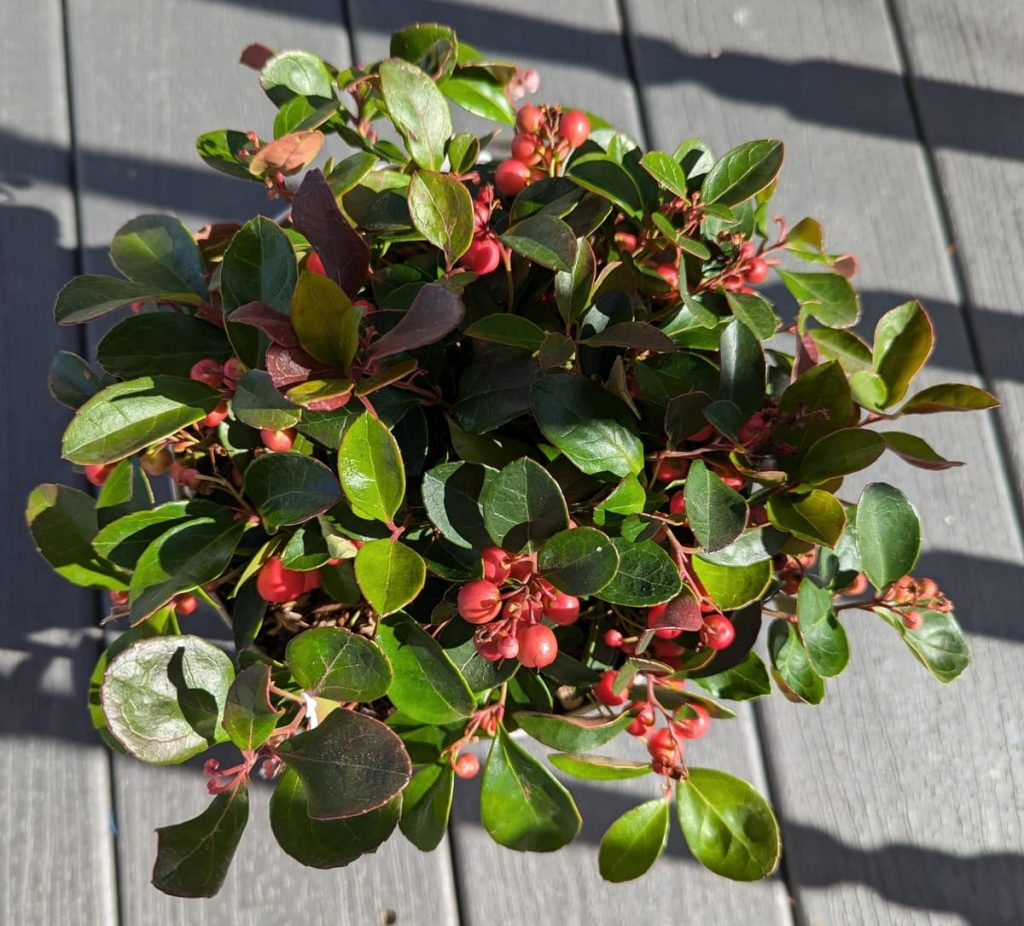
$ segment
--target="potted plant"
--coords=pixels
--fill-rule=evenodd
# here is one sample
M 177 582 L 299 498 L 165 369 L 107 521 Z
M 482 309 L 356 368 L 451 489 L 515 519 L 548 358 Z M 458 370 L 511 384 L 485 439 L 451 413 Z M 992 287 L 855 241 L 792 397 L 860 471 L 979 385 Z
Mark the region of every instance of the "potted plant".
M 512 731 L 552 748 L 548 762 L 569 777 L 604 780 L 652 776 L 651 797 L 611 825 L 597 855 L 602 876 L 615 882 L 641 876 L 661 854 L 674 817 L 698 861 L 726 878 L 765 878 L 780 858 L 779 829 L 768 803 L 745 781 L 700 765 L 700 737 L 735 714 L 725 703 L 768 696 L 772 683 L 791 701 L 817 705 L 850 656 L 841 618 L 851 607 L 875 613 L 941 682 L 951 681 L 967 667 L 968 646 L 936 581 L 912 577 L 921 537 L 914 506 L 895 486 L 871 482 L 856 498 L 840 494 L 843 481 L 889 451 L 926 470 L 956 465 L 892 422 L 918 415 L 993 407 L 993 396 L 966 384 L 911 387 L 932 349 L 933 327 L 918 301 L 886 312 L 870 339 L 853 331 L 860 315 L 852 257 L 828 252 L 814 218 L 789 225 L 770 210 L 784 152 L 778 140 L 750 141 L 716 158 L 700 139 L 650 153 L 593 115 L 555 105 L 512 104 L 537 86 L 536 74 L 485 58 L 442 25 L 416 25 L 393 35 L 387 60 L 342 71 L 306 52 L 249 47 L 243 55 L 277 110 L 271 139 L 231 128 L 201 135 L 197 153 L 213 168 L 265 187 L 286 213 L 191 231 L 168 215 L 130 220 L 110 246 L 119 277 L 79 276 L 58 294 L 56 322 L 73 325 L 131 308 L 98 342 L 95 361 L 61 352 L 50 369 L 53 396 L 74 410 L 61 450 L 99 491 L 42 484 L 30 496 L 27 519 L 39 551 L 67 581 L 110 592 L 112 626 L 122 630 L 95 667 L 89 703 L 96 729 L 113 748 L 154 764 L 177 764 L 229 742 L 238 760 L 203 766 L 212 803 L 198 818 L 160 829 L 154 885 L 176 896 L 210 896 L 219 889 L 247 821 L 250 778 L 275 779 L 271 826 L 285 853 L 321 869 L 348 864 L 398 831 L 424 851 L 443 838 L 455 781 L 482 771 L 469 742 L 489 740 L 481 787 L 481 822 L 496 841 L 514 850 L 555 851 L 576 837 L 581 819 L 570 792 Z M 450 104 L 510 130 L 510 157 L 490 161 L 497 133 L 454 132 Z M 191 632 L 202 602 L 223 616 L 232 645 Z M 793 297 L 796 318 L 785 322 L 758 288 L 771 276 Z M 613 739 L 632 736 L 646 741 L 645 760 L 617 758 Z M 156 503 L 153 489 L 169 476 L 176 497 Z M 310 169 L 329 138 L 339 153 Z

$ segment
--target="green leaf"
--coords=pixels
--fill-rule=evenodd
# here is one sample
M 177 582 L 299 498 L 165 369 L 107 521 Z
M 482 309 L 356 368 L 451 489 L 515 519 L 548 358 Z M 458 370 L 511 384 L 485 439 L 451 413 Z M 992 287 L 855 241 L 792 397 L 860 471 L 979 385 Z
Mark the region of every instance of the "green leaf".
M 233 520 L 232 512 L 220 505 L 201 499 L 192 499 L 164 503 L 152 509 L 139 511 L 126 515 L 104 526 L 92 541 L 93 549 L 103 557 L 127 569 L 134 569 L 146 547 L 171 527 L 199 518 L 220 520 L 226 523 Z
M 269 699 L 271 679 L 271 666 L 255 662 L 239 672 L 227 694 L 222 724 L 234 744 L 241 750 L 254 750 L 261 746 L 275 730 L 278 719 L 283 712 L 272 705 Z
M 382 539 L 363 544 L 355 558 L 355 575 L 360 588 L 368 601 L 378 614 L 387 615 L 397 611 L 416 598 L 423 587 L 426 575 L 426 566 L 421 556 L 403 543 L 389 539 Z
M 584 189 L 596 193 L 620 208 L 629 216 L 639 219 L 643 213 L 643 199 L 635 180 L 625 168 L 609 157 L 602 155 L 592 155 L 585 160 L 576 158 L 570 166 L 567 177 Z
M 747 502 L 739 493 L 729 487 L 702 462 L 699 458 L 691 465 L 685 483 L 685 497 L 687 521 L 704 550 L 712 552 L 726 547 L 739 537 L 745 527 L 748 513 Z
M 779 861 L 781 850 L 779 826 L 769 805 L 749 783 L 720 771 L 703 768 L 690 768 L 688 777 L 677 786 L 676 803 L 680 824 L 689 848 L 700 863 L 715 873 L 736 881 L 752 881 L 767 877 L 775 871 Z
M 622 322 L 610 325 L 601 331 L 585 339 L 581 342 L 591 347 L 623 347 L 631 350 L 665 352 L 671 353 L 676 350 L 675 344 L 661 330 L 646 322 Z
M 600 873 L 605 880 L 617 883 L 628 881 L 640 877 L 650 869 L 662 854 L 668 841 L 670 819 L 669 802 L 663 798 L 658 798 L 632 808 L 612 823 L 601 840 L 598 858 Z
M 947 460 L 935 451 L 928 443 L 918 436 L 902 432 L 886 431 L 881 434 L 887 447 L 908 463 L 917 467 L 929 470 L 941 470 L 964 465 L 960 462 Z
M 646 492 L 635 476 L 626 476 L 607 497 L 606 497 L 594 508 L 593 517 L 596 524 L 603 525 L 613 516 L 625 516 L 642 512 L 646 502 Z
M 224 255 L 221 267 L 221 294 L 225 310 L 229 312 L 238 307 L 254 301 L 260 302 L 286 314 L 290 311 L 291 301 L 297 278 L 297 264 L 292 244 L 283 230 L 272 220 L 259 216 L 248 222 L 236 233 Z
M 925 414 L 952 411 L 961 411 L 982 410 L 996 407 L 1000 404 L 996 398 L 989 393 L 970 384 L 942 384 L 927 388 L 911 397 L 899 410 L 899 414 Z
M 244 490 L 257 509 L 268 531 L 273 532 L 282 526 L 300 524 L 333 507 L 341 498 L 341 488 L 334 474 L 322 463 L 296 452 L 262 454 L 245 469 Z
M 759 140 L 749 142 L 732 149 L 720 158 L 705 176 L 701 188 L 701 200 L 706 203 L 718 203 L 728 206 L 738 205 L 761 191 L 775 179 L 783 163 L 784 151 L 782 142 L 774 140 Z
M 682 583 L 677 566 L 665 550 L 650 540 L 633 543 L 623 538 L 613 540 L 620 559 L 619 569 L 612 581 L 601 589 L 597 597 L 605 601 L 631 607 L 646 607 L 667 602 L 676 597 L 682 589 Z
M 779 269 L 778 273 L 786 287 L 797 301 L 803 311 L 830 327 L 846 328 L 856 323 L 860 315 L 859 297 L 844 276 L 832 273 L 814 273 L 796 272 Z
M 511 226 L 499 239 L 513 250 L 533 262 L 556 271 L 571 272 L 575 263 L 577 251 L 577 236 L 566 223 L 551 215 L 545 214 L 535 214 Z
M 641 159 L 641 166 L 657 181 L 659 185 L 667 189 L 677 197 L 688 199 L 689 195 L 686 188 L 686 176 L 680 164 L 669 154 L 659 151 L 652 151 L 645 154 Z
M 478 339 L 525 349 L 533 352 L 539 349 L 545 337 L 545 333 L 539 326 L 522 316 L 505 313 L 496 313 L 483 317 L 466 328 L 464 334 Z
M 772 674 L 784 695 L 792 701 L 818 705 L 825 697 L 825 686 L 822 678 L 812 665 L 806 648 L 795 626 L 788 621 L 776 620 L 770 626 L 768 644 L 772 665 Z
M 219 578 L 229 565 L 246 527 L 245 522 L 234 520 L 226 509 L 220 518 L 200 517 L 172 526 L 149 544 L 138 560 L 130 582 L 130 619 L 134 623 L 144 619 L 169 602 L 177 594 L 190 590 Z
M 770 523 L 776 528 L 812 543 L 833 547 L 841 536 L 846 524 L 846 514 L 841 502 L 829 493 L 819 489 L 814 489 L 803 495 L 770 495 L 766 508 Z
M 579 752 L 600 747 L 613 739 L 633 721 L 627 711 L 611 719 L 604 717 L 586 717 L 519 711 L 514 714 L 515 722 L 531 736 L 546 746 L 565 752 Z
M 294 97 L 310 97 L 329 98 L 333 96 L 333 83 L 330 71 L 322 59 L 306 51 L 290 50 L 273 56 L 264 66 L 260 73 L 260 84 L 273 102 L 279 106 Z
M 837 360 L 848 374 L 872 370 L 872 352 L 870 346 L 855 333 L 845 329 L 815 328 L 808 332 L 815 343 L 821 356 L 827 360 Z
M 831 593 L 826 589 L 821 588 L 809 577 L 805 576 L 800 583 L 797 599 L 798 626 L 811 665 L 818 674 L 825 677 L 832 677 L 841 673 L 849 661 L 849 646 L 845 631 L 839 622 L 833 606 Z
M 387 840 L 394 830 L 403 807 L 403 801 L 396 797 L 373 810 L 346 818 L 317 820 L 310 817 L 306 790 L 300 777 L 293 769 L 286 769 L 278 782 L 270 801 L 270 818 L 271 828 L 278 843 L 287 854 L 303 865 L 320 869 L 344 867 L 365 854 L 373 852 Z
M 887 390 L 885 384 L 878 375 L 870 371 L 860 370 L 851 374 L 849 383 L 854 399 L 861 405 L 869 409 L 880 411 L 884 408 Z
M 202 255 L 191 233 L 177 218 L 165 215 L 142 215 L 131 220 L 116 232 L 110 248 L 110 258 L 115 267 L 130 280 L 146 285 L 159 292 L 192 292 L 204 299 L 208 295 L 204 277 L 206 269 Z
M 726 291 L 725 296 L 730 309 L 735 317 L 750 329 L 759 340 L 767 340 L 773 336 L 781 325 L 781 321 L 774 311 L 772 305 L 762 296 L 756 293 L 743 293 Z
M 26 511 L 26 520 L 37 549 L 58 574 L 71 583 L 86 587 L 105 589 L 125 589 L 128 576 L 93 547 L 92 543 L 97 534 L 98 526 L 95 502 L 89 495 L 77 489 L 55 484 L 44 484 L 35 488 L 29 496 Z
M 856 540 L 863 571 L 879 591 L 892 582 L 910 573 L 917 561 L 920 550 L 920 525 L 917 513 L 907 498 L 897 489 L 885 483 L 872 483 L 865 487 L 858 503 Z
M 625 403 L 599 384 L 579 374 L 571 373 L 544 374 L 535 381 L 530 396 L 530 402 L 539 427 L 544 436 L 561 451 L 583 472 L 588 474 L 611 473 L 620 477 L 639 474 L 644 467 L 643 444 L 638 436 L 635 419 Z
M 475 699 L 466 681 L 441 646 L 411 618 L 403 614 L 396 614 L 382 621 L 378 628 L 378 642 L 394 668 L 394 680 L 388 692 L 389 698 L 397 708 L 415 720 L 429 724 L 442 724 L 458 722 L 469 716 L 475 708 Z
M 446 832 L 450 815 L 454 788 L 454 772 L 450 765 L 431 764 L 424 767 L 413 777 L 403 794 L 401 819 L 399 825 L 402 834 L 421 851 L 433 851 L 440 843 Z
M 147 376 L 109 386 L 88 400 L 78 411 L 66 429 L 62 441 L 62 455 L 72 462 L 82 464 L 105 463 L 116 461 L 169 436 L 204 417 L 222 401 L 221 394 L 202 383 L 189 379 L 164 376 Z
M 578 238 L 575 257 L 570 270 L 556 272 L 554 284 L 555 297 L 559 312 L 566 324 L 572 324 L 590 307 L 590 295 L 594 283 L 596 268 L 596 261 L 592 247 L 586 238 Z
M 718 607 L 723 610 L 733 610 L 758 599 L 763 595 L 771 579 L 772 565 L 770 560 L 738 566 L 713 563 L 699 555 L 692 558 L 691 565 L 695 574 Z
M 317 727 L 286 740 L 276 747 L 279 755 L 288 766 L 296 771 L 305 787 L 309 818 L 316 820 L 327 820 L 357 816 L 385 805 L 407 785 L 411 777 L 411 762 L 399 737 L 381 722 L 353 710 L 337 709 L 328 714 Z
M 357 515 L 363 518 L 387 522 L 395 516 L 404 498 L 406 486 L 404 465 L 398 444 L 391 432 L 383 422 L 368 413 L 363 413 L 348 427 L 342 440 L 338 456 L 338 464 L 342 488 Z
M 289 388 L 286 394 L 288 400 L 305 407 L 330 399 L 350 395 L 355 384 L 352 380 L 343 378 L 309 380 Z M 363 380 L 360 386 L 365 386 L 367 380 Z
M 876 326 L 874 335 L 873 362 L 875 371 L 884 383 L 886 388 L 885 407 L 890 407 L 905 396 L 910 383 L 925 363 L 934 346 L 934 332 L 931 321 L 919 302 L 911 301 L 896 307 L 883 315 Z
M 447 146 L 449 165 L 453 173 L 460 174 L 468 173 L 477 163 L 480 153 L 480 140 L 470 133 L 464 132 L 452 137 Z
M 493 81 L 484 78 L 459 76 L 448 78 L 440 82 L 438 86 L 444 95 L 467 111 L 490 121 L 513 125 L 515 121 L 515 111 L 503 88 Z
M 835 431 L 824 436 L 810 447 L 800 463 L 799 473 L 801 478 L 807 483 L 820 483 L 865 469 L 877 460 L 884 451 L 886 443 L 880 434 L 861 428 L 852 428 Z
M 740 418 L 744 420 L 760 408 L 764 401 L 766 380 L 766 365 L 763 351 L 757 337 L 743 322 L 735 319 L 722 329 L 720 343 L 721 378 L 719 395 L 721 399 L 731 402 L 738 410 Z
M 458 399 L 452 410 L 459 429 L 472 434 L 485 434 L 530 411 L 530 390 L 539 373 L 537 361 L 523 351 L 503 350 L 475 350 L 473 363 L 460 375 L 458 390 Z M 480 459 L 475 461 L 496 465 L 493 459 Z
M 362 310 L 354 306 L 346 293 L 329 277 L 315 273 L 303 272 L 299 277 L 291 301 L 292 320 L 302 348 L 314 358 L 324 364 L 342 371 L 348 371 L 357 351 Z
M 837 362 L 830 361 L 815 366 L 803 373 L 783 392 L 779 407 L 779 425 L 775 431 L 776 443 L 790 444 L 798 457 L 824 435 L 849 427 L 856 423 L 857 413 L 852 400 L 849 381 Z
M 70 351 L 58 351 L 54 356 L 48 371 L 48 385 L 51 395 L 60 403 L 73 410 L 78 408 L 101 389 L 100 381 L 90 364 L 80 356 Z
M 548 756 L 550 762 L 561 771 L 582 780 L 599 781 L 625 780 L 650 774 L 652 770 L 650 763 L 597 755 L 590 755 L 574 753 L 562 754 L 555 753 Z
M 165 894 L 184 898 L 214 897 L 222 886 L 248 820 L 249 809 L 247 786 L 241 785 L 215 797 L 203 813 L 189 821 L 157 829 L 158 843 L 157 857 L 152 876 L 152 884 Z
M 482 499 L 485 526 L 494 543 L 511 552 L 534 551 L 548 538 L 568 527 L 568 511 L 565 500 L 557 483 L 545 469 L 533 460 L 521 458 L 506 465 L 485 487 Z
M 151 487 L 147 478 L 136 459 L 126 458 L 114 466 L 100 490 L 96 503 L 96 512 L 100 525 L 104 526 L 129 514 L 152 506 L 154 499 Z
M 467 187 L 454 176 L 430 171 L 417 171 L 411 178 L 408 193 L 409 212 L 414 226 L 429 242 L 439 248 L 445 255 L 447 264 L 450 268 L 469 248 L 473 240 L 474 220 L 473 201 Z
M 957 678 L 969 665 L 970 653 L 966 637 L 953 614 L 922 609 L 923 624 L 917 630 L 911 630 L 906 627 L 900 615 L 888 609 L 877 609 L 876 613 L 897 631 L 918 660 L 941 682 L 948 683 Z
M 196 138 L 195 147 L 200 158 L 209 166 L 221 172 L 237 178 L 248 180 L 257 180 L 248 169 L 247 160 L 241 156 L 240 152 L 247 149 L 251 150 L 252 143 L 244 132 L 225 129 L 220 129 L 201 134 Z
M 581 828 L 580 815 L 568 791 L 532 756 L 509 737 L 503 726 L 499 725 L 484 771 L 481 789 L 481 822 L 493 839 L 501 845 L 519 851 L 551 852 L 561 848 L 573 840 Z
M 223 363 L 233 353 L 222 329 L 200 318 L 169 312 L 150 312 L 130 316 L 111 328 L 100 341 L 96 348 L 96 361 L 108 372 L 123 379 L 130 379 L 141 376 L 161 374 L 188 378 L 194 363 L 207 358 Z
M 387 659 L 377 645 L 363 637 L 338 627 L 317 627 L 305 631 L 294 637 L 287 644 L 285 659 L 293 678 L 308 693 L 333 701 L 352 701 L 369 702 L 385 696 L 394 675 Z
M 103 316 L 134 302 L 142 302 L 155 299 L 190 304 L 200 304 L 203 300 L 192 292 L 166 293 L 148 285 L 101 275 L 82 275 L 74 278 L 63 287 L 58 294 L 54 308 L 55 321 L 60 325 L 80 324 Z
M 114 658 L 107 667 L 101 691 L 103 713 L 111 734 L 130 754 L 143 761 L 158 765 L 179 764 L 226 738 L 221 722 L 227 695 L 234 673 L 230 659 L 219 649 L 194 635 L 152 637 L 137 641 Z
M 753 700 L 770 694 L 770 678 L 766 667 L 760 657 L 751 650 L 738 665 L 724 671 L 695 679 L 697 683 L 715 697 L 736 701 Z
M 441 169 L 445 155 L 445 147 L 452 133 L 452 123 L 448 105 L 434 81 L 418 67 L 398 58 L 391 58 L 382 62 L 379 69 L 381 91 L 388 110 L 397 129 L 402 136 L 411 157 L 420 168 L 436 171 Z
M 616 573 L 619 561 L 618 553 L 608 536 L 596 529 L 583 527 L 559 532 L 545 542 L 538 557 L 538 569 L 540 574 L 557 588 L 569 595 L 582 596 L 593 594 L 608 584 Z
M 261 429 L 286 429 L 292 427 L 300 420 L 301 410 L 277 390 L 269 374 L 262 370 L 250 370 L 239 380 L 234 394 L 231 400 L 231 408 L 238 419 L 251 427 Z
M 460 547 L 471 549 L 482 549 L 492 544 L 486 529 L 480 500 L 486 486 L 495 474 L 494 470 L 481 464 L 462 462 L 441 464 L 426 472 L 423 477 L 422 490 L 423 505 L 430 520 L 446 539 Z
M 771 559 L 776 553 L 780 552 L 785 541 L 786 537 L 769 528 L 745 530 L 732 544 L 713 553 L 704 552 L 700 556 L 709 562 L 721 565 L 740 566 L 749 565 Z

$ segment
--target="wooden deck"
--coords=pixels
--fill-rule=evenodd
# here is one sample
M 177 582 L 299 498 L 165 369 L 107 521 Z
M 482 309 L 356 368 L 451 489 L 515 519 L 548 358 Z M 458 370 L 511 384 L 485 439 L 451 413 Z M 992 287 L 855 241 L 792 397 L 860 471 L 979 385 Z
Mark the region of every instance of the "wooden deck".
M 1024 3 L 1013 0 L 515 0 L 8 0 L 0 4 L 0 307 L 4 429 L 0 432 L 5 606 L 0 614 L 0 782 L 0 923 L 57 926 L 275 923 L 428 926 L 618 926 L 622 924 L 1024 924 L 1024 621 L 1018 599 L 1024 583 L 1024 302 Z M 267 127 L 272 114 L 251 72 L 235 64 L 246 43 L 309 48 L 340 64 L 381 56 L 390 30 L 416 19 L 449 21 L 467 41 L 541 70 L 542 94 L 602 113 L 651 145 L 667 147 L 698 133 L 719 150 L 752 137 L 780 136 L 789 151 L 778 206 L 793 219 L 809 213 L 823 220 L 833 246 L 856 252 L 868 319 L 913 293 L 932 309 L 939 333 L 938 374 L 994 388 L 1005 404 L 998 414 L 925 419 L 926 436 L 966 468 L 928 475 L 891 461 L 879 469 L 906 488 L 924 515 L 928 544 L 923 564 L 957 600 L 976 664 L 951 688 L 933 682 L 880 621 L 849 620 L 855 663 L 818 710 L 772 698 L 701 742 L 701 762 L 746 776 L 770 790 L 784 826 L 784 868 L 770 882 L 739 886 L 718 880 L 691 861 L 678 837 L 650 877 L 626 886 L 607 886 L 596 873 L 596 845 L 604 828 L 632 799 L 629 786 L 575 788 L 587 823 L 578 844 L 555 856 L 509 854 L 492 843 L 478 824 L 472 785 L 460 784 L 450 837 L 437 852 L 424 856 L 396 837 L 375 857 L 333 874 L 305 870 L 275 850 L 264 818 L 269 789 L 256 788 L 252 821 L 223 893 L 209 902 L 171 900 L 148 886 L 157 826 L 195 814 L 206 802 L 194 769 L 152 769 L 111 757 L 93 735 L 82 703 L 96 649 L 96 600 L 59 582 L 34 553 L 22 527 L 24 496 L 36 481 L 76 479 L 56 458 L 65 415 L 46 395 L 45 370 L 55 348 L 86 349 L 96 334 L 52 327 L 49 309 L 57 287 L 74 272 L 104 272 L 106 245 L 117 226 L 141 211 L 173 211 L 190 224 L 246 216 L 261 205 L 260 193 L 204 168 L 192 154 L 195 134 L 221 125 Z

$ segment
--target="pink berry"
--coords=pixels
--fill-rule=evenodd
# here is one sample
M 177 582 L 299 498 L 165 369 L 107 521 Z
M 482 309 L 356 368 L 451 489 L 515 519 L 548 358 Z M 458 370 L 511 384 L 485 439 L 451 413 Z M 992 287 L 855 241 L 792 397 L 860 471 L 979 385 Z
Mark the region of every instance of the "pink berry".
M 526 133 L 535 133 L 540 129 L 544 122 L 544 115 L 542 110 L 537 106 L 533 104 L 526 104 L 520 108 L 517 114 L 516 124 L 520 131 Z
M 497 585 L 501 585 L 509 576 L 512 568 L 512 556 L 506 551 L 498 546 L 485 548 L 481 554 L 483 562 L 484 579 Z
M 257 578 L 257 591 L 266 601 L 279 604 L 293 600 L 303 593 L 305 586 L 305 577 L 303 573 L 287 569 L 280 557 L 271 557 L 262 567 Z
M 678 718 L 673 725 L 675 731 L 679 736 L 689 739 L 698 739 L 704 736 L 710 728 L 711 722 L 710 715 L 705 707 L 697 702 L 688 702 L 686 706 L 695 716 Z
M 528 166 L 515 158 L 501 162 L 498 166 L 495 173 L 495 184 L 500 192 L 509 196 L 516 196 L 525 188 L 530 176 L 530 170 Z
M 501 601 L 499 589 L 495 584 L 486 580 L 477 580 L 468 583 L 461 588 L 457 597 L 457 605 L 459 613 L 463 619 L 472 624 L 481 624 L 489 622 L 497 615 L 501 607 Z
M 455 775 L 461 779 L 472 779 L 480 772 L 480 762 L 476 755 L 472 753 L 462 753 L 457 759 L 454 766 Z
M 108 464 L 90 464 L 85 466 L 84 470 L 84 474 L 87 480 L 91 485 L 99 487 L 105 483 L 113 468 Z
M 470 246 L 460 259 L 460 265 L 466 269 L 481 276 L 489 274 L 498 268 L 501 262 L 501 248 L 498 242 L 492 237 L 481 237 L 473 240 Z
M 227 402 L 221 402 L 215 409 L 206 415 L 202 422 L 204 426 L 211 428 L 216 427 L 228 417 L 228 406 Z
M 557 656 L 558 650 L 557 640 L 551 629 L 543 624 L 535 624 L 521 627 L 517 634 L 517 639 L 519 646 L 518 658 L 521 664 L 530 668 L 542 668 L 552 663 Z
M 605 633 L 603 638 L 605 645 L 611 648 L 618 648 L 622 646 L 624 638 L 620 631 L 613 629 L 609 629 Z
M 566 626 L 576 622 L 580 612 L 580 603 L 578 598 L 558 591 L 554 596 L 544 601 L 544 613 L 554 624 Z
M 285 452 L 291 449 L 295 436 L 295 429 L 261 429 L 260 436 L 263 443 L 269 450 L 276 452 Z
M 219 388 L 223 382 L 223 368 L 221 364 L 212 359 L 206 358 L 195 363 L 192 367 L 190 373 L 190 378 L 197 381 L 204 383 L 212 388 Z
M 613 686 L 616 674 L 615 670 L 608 670 L 602 674 L 600 679 L 594 686 L 592 690 L 595 699 L 602 705 L 611 707 L 624 704 L 628 699 L 628 694 L 624 691 L 618 694 L 614 693 Z
M 735 638 L 735 629 L 731 621 L 722 614 L 712 614 L 705 617 L 703 625 L 700 631 L 700 637 L 703 643 L 711 649 L 718 650 L 724 649 L 731 645 Z
M 571 110 L 560 117 L 558 128 L 558 132 L 569 143 L 570 147 L 575 148 L 583 144 L 589 136 L 591 129 L 590 121 L 586 114 L 578 110 Z

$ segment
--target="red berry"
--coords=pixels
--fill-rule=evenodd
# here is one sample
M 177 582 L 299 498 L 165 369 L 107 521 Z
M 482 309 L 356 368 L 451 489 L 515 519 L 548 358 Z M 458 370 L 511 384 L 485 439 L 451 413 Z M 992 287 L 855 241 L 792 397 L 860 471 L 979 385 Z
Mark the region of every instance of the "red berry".
M 501 247 L 495 239 L 490 237 L 481 237 L 473 240 L 470 246 L 460 259 L 460 263 L 464 268 L 481 276 L 492 273 L 501 264 Z
M 678 458 L 665 458 L 661 460 L 657 473 L 657 481 L 666 483 L 685 478 L 688 472 L 690 461 Z
M 608 670 L 602 674 L 600 680 L 594 686 L 592 690 L 594 697 L 600 704 L 611 707 L 624 704 L 628 699 L 628 694 L 624 691 L 618 694 L 613 691 L 613 686 L 616 673 L 615 670 Z
M 557 591 L 554 596 L 544 601 L 544 613 L 553 623 L 563 626 L 575 623 L 579 616 L 580 610 L 580 603 L 578 598 Z
M 628 232 L 620 231 L 615 234 L 614 239 L 617 247 L 621 250 L 630 251 L 635 251 L 638 245 L 638 240 L 635 234 Z
M 503 636 L 497 639 L 496 648 L 500 658 L 507 659 L 516 658 L 519 652 L 519 644 L 517 639 L 513 636 Z
M 283 603 L 293 600 L 303 593 L 305 589 L 305 577 L 303 573 L 287 569 L 280 557 L 271 557 L 262 567 L 257 578 L 257 592 L 267 601 L 273 603 Z
M 483 562 L 484 579 L 498 585 L 504 582 L 510 575 L 512 564 L 512 556 L 502 548 L 495 546 L 484 549 L 481 554 Z
M 744 487 L 745 481 L 740 475 L 723 475 L 720 480 L 727 486 L 737 491 L 741 490 Z
M 538 140 L 535 136 L 528 134 L 518 134 L 513 139 L 510 147 L 513 158 L 529 166 L 537 164 L 540 160 L 540 155 L 538 152 Z
M 576 148 L 583 144 L 589 136 L 591 129 L 590 121 L 586 114 L 578 110 L 572 110 L 563 114 L 559 121 L 558 132 L 568 142 L 571 147 Z
M 220 388 L 223 382 L 223 366 L 215 360 L 207 358 L 196 362 L 192 367 L 190 373 L 190 378 L 197 381 L 204 383 L 212 388 Z
M 464 753 L 459 755 L 455 763 L 454 768 L 455 775 L 461 779 L 472 779 L 480 772 L 480 762 L 476 755 L 472 753 Z
M 703 625 L 700 631 L 700 637 L 702 642 L 711 649 L 719 650 L 724 649 L 731 645 L 735 638 L 735 629 L 731 621 L 722 614 L 712 614 L 705 617 Z
M 739 248 L 739 256 L 741 260 L 748 260 L 753 257 L 756 251 L 756 247 L 752 241 L 744 241 Z
M 276 452 L 285 452 L 291 449 L 295 437 L 295 433 L 294 429 L 261 429 L 260 436 L 263 443 L 269 450 Z
M 530 169 L 519 160 L 511 159 L 501 162 L 498 166 L 495 173 L 495 184 L 500 192 L 509 196 L 518 195 L 525 187 L 530 177 Z
M 199 602 L 198 598 L 192 594 L 178 595 L 174 602 L 175 611 L 180 615 L 187 616 L 193 613 L 198 608 Z
M 228 417 L 228 404 L 226 401 L 220 403 L 214 410 L 207 414 L 203 420 L 203 425 L 211 428 L 216 427 Z
M 679 747 L 674 733 L 669 727 L 661 727 L 651 732 L 647 739 L 647 748 L 653 758 L 674 764 L 679 756 Z
M 319 569 L 314 569 L 302 573 L 304 580 L 303 591 L 308 592 L 319 588 L 321 584 L 321 575 Z
M 536 554 L 530 554 L 515 559 L 511 567 L 510 574 L 510 578 L 520 582 L 526 582 L 533 574 L 536 569 Z
M 699 443 L 709 440 L 714 435 L 714 428 L 710 425 L 708 425 L 687 438 L 688 441 Z
M 622 646 L 623 642 L 623 636 L 618 630 L 610 629 L 603 635 L 605 645 L 611 648 L 618 648 Z
M 534 624 L 521 627 L 517 633 L 517 641 L 519 645 L 518 658 L 521 664 L 530 668 L 542 668 L 552 663 L 558 654 L 558 645 L 557 640 L 552 630 L 544 624 Z
M 903 622 L 907 630 L 917 630 L 924 624 L 924 616 L 917 610 L 906 611 L 902 616 Z
M 695 716 L 677 718 L 673 725 L 676 734 L 686 739 L 698 739 L 704 736 L 710 728 L 711 722 L 710 715 L 704 706 L 696 702 L 688 702 L 686 706 Z
M 648 611 L 647 625 L 649 629 L 654 629 L 665 613 L 667 609 L 667 604 L 660 604 L 650 608 Z M 655 636 L 665 640 L 677 638 L 683 633 L 683 629 L 668 627 L 658 627 L 655 631 Z M 677 654 L 667 654 L 670 655 L 679 655 Z
M 305 267 L 306 271 L 319 275 L 326 275 L 326 271 L 323 263 L 319 255 L 316 251 L 311 251 L 306 260 Z
M 84 466 L 84 474 L 87 480 L 91 485 L 99 487 L 103 485 L 109 477 L 112 467 L 106 464 L 92 464 Z
M 628 734 L 638 737 L 643 736 L 646 734 L 648 727 L 637 717 L 627 726 L 626 731 Z
M 500 593 L 498 587 L 493 583 L 486 580 L 477 580 L 468 583 L 461 588 L 457 597 L 457 605 L 459 613 L 463 619 L 472 624 L 481 624 L 489 622 L 497 615 L 501 607 Z
M 493 662 L 503 658 L 501 651 L 501 640 L 496 638 L 492 638 L 484 640 L 474 637 L 474 646 L 477 652 L 482 658 Z
M 845 590 L 845 594 L 853 597 L 863 595 L 868 589 L 869 584 L 866 576 L 862 573 L 858 573 L 856 577 Z
M 678 289 L 679 281 L 678 270 L 673 264 L 661 264 L 654 268 L 656 273 L 666 281 L 673 290 Z
M 538 106 L 528 103 L 521 107 L 517 114 L 516 124 L 519 130 L 524 133 L 535 133 L 540 129 L 544 122 L 544 115 L 542 111 Z
M 236 357 L 231 357 L 223 364 L 223 375 L 225 379 L 236 383 L 246 372 L 246 366 Z
M 669 501 L 669 512 L 674 515 L 685 513 L 685 493 L 681 491 L 672 495 Z
M 109 594 L 112 605 L 117 606 L 123 606 L 129 604 L 129 592 L 126 590 L 111 590 Z
M 640 721 L 645 727 L 650 727 L 654 725 L 656 719 L 656 715 L 653 706 L 646 702 L 638 701 L 631 704 L 629 710 L 636 711 L 636 719 Z
M 751 260 L 745 272 L 746 280 L 751 283 L 761 283 L 767 278 L 769 270 L 769 266 L 764 258 L 757 257 Z
M 474 228 L 481 231 L 487 228 L 490 220 L 491 210 L 490 206 L 486 203 L 477 200 L 473 202 L 474 216 Z

